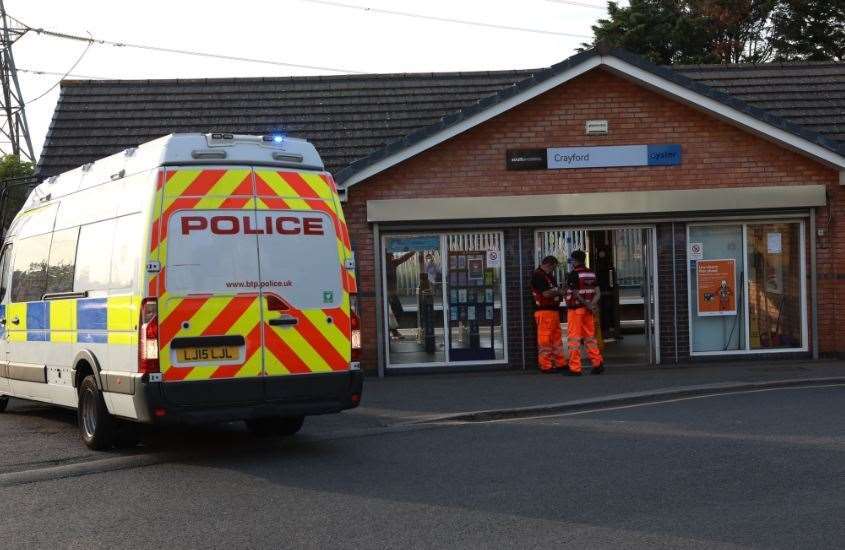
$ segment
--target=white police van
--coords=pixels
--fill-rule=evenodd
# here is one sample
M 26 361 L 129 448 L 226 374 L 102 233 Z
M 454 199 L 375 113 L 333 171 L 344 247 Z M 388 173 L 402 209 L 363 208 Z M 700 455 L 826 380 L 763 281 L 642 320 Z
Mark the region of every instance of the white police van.
M 93 449 L 137 442 L 137 423 L 244 420 L 253 431 L 291 435 L 300 429 L 305 415 L 338 412 L 359 404 L 363 377 L 356 359 L 361 346 L 357 317 L 351 306 L 356 291 L 353 256 L 337 190 L 315 149 L 309 142 L 276 135 L 172 134 L 45 180 L 32 193 L 6 233 L 0 255 L 0 411 L 12 397 L 76 408 L 83 441 Z

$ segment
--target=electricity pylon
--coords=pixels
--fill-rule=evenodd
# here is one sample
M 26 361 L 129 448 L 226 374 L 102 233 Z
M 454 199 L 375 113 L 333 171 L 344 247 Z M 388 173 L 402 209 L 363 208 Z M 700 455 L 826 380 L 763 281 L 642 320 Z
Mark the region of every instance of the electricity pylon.
M 21 161 L 35 162 L 34 152 L 27 122 L 25 110 L 25 104 L 20 89 L 16 67 L 12 51 L 12 45 L 28 31 L 27 27 L 14 24 L 7 14 L 2 0 L 0 0 L 0 66 L 0 84 L 2 88 L 2 96 L 0 96 L 0 115 L 2 119 L 0 123 L 0 153 L 17 155 Z

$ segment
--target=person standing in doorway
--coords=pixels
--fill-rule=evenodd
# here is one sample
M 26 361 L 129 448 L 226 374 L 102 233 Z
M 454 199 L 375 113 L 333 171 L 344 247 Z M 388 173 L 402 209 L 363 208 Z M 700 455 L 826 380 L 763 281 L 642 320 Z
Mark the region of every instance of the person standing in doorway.
M 563 352 L 562 335 L 560 324 L 560 305 L 563 295 L 556 279 L 554 272 L 558 264 L 557 258 L 553 256 L 546 256 L 532 276 L 531 283 L 532 294 L 535 304 L 535 319 L 537 330 L 538 362 L 542 373 L 553 373 L 566 367 L 566 360 Z
M 580 376 L 582 372 L 580 351 L 582 340 L 587 350 L 588 356 L 592 366 L 591 374 L 598 375 L 604 371 L 604 363 L 595 335 L 595 316 L 598 311 L 601 294 L 595 273 L 586 267 L 586 253 L 582 250 L 576 250 L 571 254 L 572 270 L 567 274 L 565 298 L 567 309 L 569 369 L 568 374 L 575 376 Z
M 399 321 L 404 313 L 404 309 L 398 295 L 397 282 L 397 270 L 399 266 L 414 256 L 416 252 L 410 251 L 400 255 L 395 255 L 389 252 L 386 252 L 385 263 L 388 303 L 390 309 L 389 313 L 393 315 L 395 322 L 389 322 L 389 331 L 392 339 L 399 340 L 404 339 L 399 329 Z

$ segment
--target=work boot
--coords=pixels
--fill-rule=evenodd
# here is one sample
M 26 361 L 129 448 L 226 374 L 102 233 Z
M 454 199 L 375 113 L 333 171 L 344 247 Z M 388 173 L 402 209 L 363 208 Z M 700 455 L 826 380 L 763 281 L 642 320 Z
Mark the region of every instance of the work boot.
M 543 368 L 539 369 L 542 374 L 551 374 L 555 373 L 559 371 L 560 370 L 556 368 L 542 369 Z
M 591 370 L 590 374 L 593 375 L 599 375 L 603 373 L 605 369 L 603 363 L 600 364 L 591 368 Z

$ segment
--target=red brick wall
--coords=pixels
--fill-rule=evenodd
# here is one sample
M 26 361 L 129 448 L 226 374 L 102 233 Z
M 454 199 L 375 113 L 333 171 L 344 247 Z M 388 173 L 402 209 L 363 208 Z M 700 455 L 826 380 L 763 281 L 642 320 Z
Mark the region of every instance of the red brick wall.
M 845 228 L 838 218 L 845 215 L 845 194 L 839 189 L 836 171 L 600 69 L 577 78 L 371 178 L 351 188 L 345 209 L 358 259 L 362 312 L 365 331 L 365 367 L 375 367 L 375 338 L 373 253 L 372 232 L 366 221 L 366 201 L 372 199 L 504 195 L 703 188 L 766 185 L 826 184 L 830 191 L 832 217 L 829 222 L 827 208 L 819 211 L 819 227 L 827 231 L 818 248 L 821 351 L 826 352 L 845 351 L 845 331 L 840 320 L 845 317 Z M 681 143 L 683 160 L 680 166 L 541 171 L 506 171 L 505 166 L 506 149 L 557 146 L 644 144 L 648 143 Z M 608 136 L 585 136 L 583 123 L 588 119 L 608 119 L 610 131 Z

